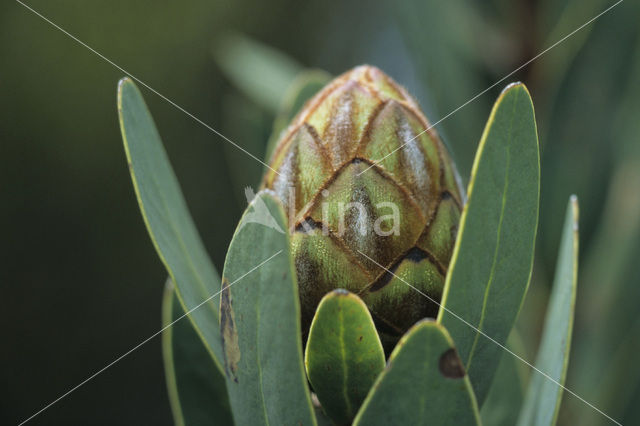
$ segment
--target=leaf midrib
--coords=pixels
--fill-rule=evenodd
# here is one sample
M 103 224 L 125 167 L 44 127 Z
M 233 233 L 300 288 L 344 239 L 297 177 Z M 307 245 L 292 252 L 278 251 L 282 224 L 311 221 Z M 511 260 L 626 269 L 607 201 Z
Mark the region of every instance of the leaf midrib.
M 169 221 L 170 227 L 172 231 L 175 235 L 179 243 L 179 247 L 185 256 L 184 257 L 187 261 L 188 268 L 192 271 L 201 290 L 201 296 L 209 297 L 204 281 L 195 267 L 194 263 L 183 239 L 181 234 L 173 223 L 171 212 L 166 202 L 165 197 L 161 197 L 163 207 L 165 211 L 172 220 Z M 155 173 L 152 181 L 157 190 L 161 193 L 162 192 L 156 179 Z M 217 312 L 211 303 L 204 304 L 209 307 L 214 313 L 216 317 L 218 317 Z M 179 293 L 181 293 L 178 286 L 176 285 Z M 185 205 L 186 205 L 186 201 L 183 200 Z
M 258 327 L 258 331 L 256 334 L 256 362 L 258 373 L 258 377 L 260 393 L 260 397 L 262 401 L 262 410 L 266 426 L 270 424 L 268 414 L 266 408 L 266 401 L 264 392 L 262 368 L 261 360 L 260 339 L 259 340 L 260 327 Z M 256 315 L 256 320 L 257 324 L 261 325 L 260 318 L 260 293 L 258 292 Z
M 512 140 L 512 129 L 519 92 L 517 90 L 514 97 L 512 111 L 508 134 L 508 143 L 506 149 L 506 161 L 505 182 L 503 187 L 501 211 L 496 236 L 496 247 L 494 252 L 492 265 L 489 278 L 485 290 L 480 320 L 477 327 L 477 333 L 475 334 L 474 341 L 470 350 L 466 365 L 467 373 L 470 369 L 472 360 L 482 328 L 486 312 L 486 306 L 491 286 L 494 280 L 499 248 L 500 248 L 500 240 L 504 216 L 509 178 L 510 166 L 510 148 Z
M 132 165 L 131 173 L 134 179 L 136 191 L 140 199 L 140 203 L 144 218 L 152 232 L 150 232 L 153 242 L 159 247 L 158 240 L 150 224 L 147 206 L 142 200 L 140 188 L 140 181 L 137 176 L 136 170 L 144 169 L 137 160 L 134 162 L 131 153 L 129 137 L 125 137 L 125 141 L 127 146 L 126 152 Z M 206 288 L 202 279 L 197 271 L 180 233 L 177 229 L 172 220 L 168 220 L 169 227 L 178 240 L 179 245 L 187 260 L 188 269 L 193 272 L 201 292 L 202 296 L 209 297 Z M 161 196 L 159 197 L 163 209 L 168 218 L 173 219 L 172 215 L 158 181 L 158 174 L 152 171 L 150 174 L 153 185 L 156 190 Z M 173 269 L 174 268 L 168 267 L 169 263 L 162 252 L 162 250 L 158 250 L 161 257 L 175 282 L 177 292 L 181 294 Z M 168 158 L 165 159 L 169 166 L 169 172 L 177 182 L 177 178 L 171 168 Z M 160 137 L 156 132 L 155 137 L 159 142 L 159 146 L 162 151 L 163 147 Z M 217 318 L 218 318 L 217 312 L 213 306 L 207 303 L 207 304 Z M 182 199 L 182 203 L 189 216 L 188 208 L 186 204 L 186 200 Z M 124 111 L 121 106 L 121 115 L 124 120 Z M 129 135 L 125 126 L 125 136 Z M 151 120 L 152 125 L 155 126 L 152 119 Z M 179 191 L 179 184 L 176 183 Z M 204 249 L 201 242 L 201 248 Z M 167 156 L 165 151 L 165 158 Z M 138 164 L 139 168 L 135 166 Z M 147 111 L 149 110 L 144 106 Z
M 338 316 L 339 318 L 339 331 L 340 329 L 339 338 L 341 354 L 341 362 L 342 360 L 344 374 L 343 375 L 343 387 L 342 391 L 345 401 L 346 408 L 349 416 L 350 417 L 354 416 L 353 415 L 351 403 L 347 392 L 348 386 L 348 366 L 346 352 L 344 342 L 344 317 L 343 306 L 339 306 Z

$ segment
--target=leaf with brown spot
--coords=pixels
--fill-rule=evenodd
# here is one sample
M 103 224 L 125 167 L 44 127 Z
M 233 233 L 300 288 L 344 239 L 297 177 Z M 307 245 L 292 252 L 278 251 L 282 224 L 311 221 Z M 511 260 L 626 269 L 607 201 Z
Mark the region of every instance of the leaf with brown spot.
M 402 338 L 390 356 L 387 368 L 378 378 L 355 419 L 354 425 L 387 425 L 391 424 L 414 425 L 480 425 L 480 420 L 477 403 L 468 377 L 465 375 L 450 336 L 444 327 L 434 321 L 424 320 L 413 326 Z
M 452 348 L 445 351 L 441 356 L 439 362 L 439 368 L 443 376 L 449 378 L 456 379 L 464 377 L 465 375 L 464 367 L 455 349 Z
M 223 349 L 225 360 L 225 370 L 228 377 L 238 383 L 236 372 L 241 355 L 238 343 L 238 336 L 236 328 L 234 312 L 233 312 L 229 289 L 227 280 L 223 279 L 222 283 L 223 287 L 220 304 L 220 325 L 223 343 Z
M 268 191 L 260 191 L 248 207 L 234 235 L 226 256 L 223 276 L 228 285 L 221 300 L 222 319 L 221 332 L 224 341 L 225 365 L 231 374 L 226 381 L 235 423 L 242 425 L 292 425 L 300 422 L 305 425 L 316 425 L 303 364 L 299 304 L 295 271 L 289 251 L 289 234 L 254 221 L 251 214 L 257 202 L 261 202 L 281 229 L 288 229 L 286 217 L 279 201 Z
M 521 82 L 507 86 L 496 101 L 488 120 L 477 151 L 468 191 L 468 200 L 461 215 L 458 234 L 445 283 L 438 320 L 450 332 L 473 386 L 480 406 L 486 397 L 496 371 L 504 345 L 526 294 L 531 276 L 538 218 L 540 185 L 540 162 L 534 108 L 529 92 Z

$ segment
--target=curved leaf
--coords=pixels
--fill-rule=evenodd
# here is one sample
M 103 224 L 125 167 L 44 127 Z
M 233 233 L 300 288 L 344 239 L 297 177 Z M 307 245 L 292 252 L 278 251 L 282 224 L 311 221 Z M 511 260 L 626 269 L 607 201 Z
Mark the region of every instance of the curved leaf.
M 221 332 L 223 340 L 227 385 L 234 418 L 239 425 L 263 425 L 270 424 L 309 425 L 316 424 L 303 366 L 300 319 L 300 311 L 295 271 L 289 250 L 286 216 L 278 200 L 267 192 L 263 190 L 255 197 L 242 218 L 233 238 L 227 254 L 223 276 L 223 292 L 221 298 Z M 234 284 L 252 270 L 252 274 L 239 283 Z
M 476 400 L 467 375 L 451 339 L 445 328 L 438 323 L 428 320 L 423 320 L 412 327 L 402 338 L 391 354 L 387 368 L 379 377 L 366 399 L 355 420 L 353 425 L 387 425 L 391 424 L 422 425 L 464 425 L 481 424 Z
M 159 256 L 176 286 L 177 295 L 185 312 L 196 308 L 189 316 L 220 371 L 221 367 L 222 351 L 217 306 L 212 299 L 200 306 L 203 302 L 220 290 L 220 279 L 208 256 L 192 219 L 176 178 L 152 118 L 137 87 L 129 78 L 123 78 L 118 84 L 118 109 L 121 131 L 131 176 L 142 215 L 149 234 Z
M 350 424 L 375 380 L 385 367 L 385 358 L 383 349 L 371 316 L 367 307 L 359 297 L 344 290 L 335 290 L 325 295 L 319 304 L 310 328 L 305 354 L 305 364 L 309 380 L 325 412 L 337 424 Z
M 225 378 L 212 360 L 202 341 L 189 321 L 183 320 L 184 312 L 175 294 L 173 283 L 168 279 L 163 298 L 162 314 L 164 327 L 171 325 L 162 333 L 162 344 L 166 381 L 175 424 L 179 426 L 184 425 L 233 425 L 233 421 L 226 388 Z
M 510 38 L 499 35 L 500 25 L 491 25 L 483 22 L 488 15 L 482 12 L 477 1 L 410 0 L 399 2 L 384 2 L 387 6 L 390 18 L 395 18 L 397 29 L 405 42 L 418 75 L 432 102 L 433 108 L 425 104 L 427 116 L 435 121 L 457 109 L 456 113 L 451 119 L 438 125 L 438 132 L 451 142 L 451 148 L 457 161 L 457 167 L 467 177 L 472 160 L 473 151 L 467 142 L 476 138 L 483 125 L 483 109 L 490 102 L 481 98 L 462 109 L 457 108 L 466 102 L 471 94 L 480 92 L 486 86 L 481 75 L 488 70 L 483 64 L 497 64 L 503 57 L 504 51 L 510 48 L 509 44 L 502 41 Z M 501 46 L 498 50 L 501 54 L 487 58 L 491 50 L 474 47 L 480 36 L 489 38 Z M 450 22 L 456 22 L 456 31 L 451 31 Z M 438 42 L 433 44 L 433 36 L 437 34 Z
M 546 377 L 538 372 L 534 372 L 529 385 L 522 410 L 517 424 L 523 426 L 529 425 L 548 426 L 556 423 L 562 397 L 562 387 L 557 384 L 564 385 L 568 363 L 572 332 L 577 284 L 578 252 L 578 204 L 577 199 L 574 195 L 569 201 L 562 236 L 553 288 L 547 310 L 543 334 L 536 361 L 536 368 L 550 377 Z
M 523 403 L 526 384 L 529 376 L 529 367 L 511 354 L 504 351 L 502 355 L 492 384 L 481 410 L 482 424 L 496 426 L 511 426 L 516 423 Z M 507 348 L 517 354 L 525 353 L 524 345 L 515 327 L 507 340 Z
M 267 109 L 276 112 L 280 105 L 282 96 L 286 91 L 290 83 L 302 68 L 297 62 L 282 52 L 253 40 L 240 34 L 228 34 L 216 43 L 213 50 L 214 58 L 225 74 L 234 84 L 237 88 L 244 92 L 247 96 Z
M 502 349 L 496 342 L 503 346 L 512 328 L 529 284 L 532 269 L 535 239 L 538 220 L 540 174 L 538 144 L 533 106 L 529 93 L 523 84 L 519 83 L 506 87 L 495 104 L 486 126 L 476 155 L 468 191 L 468 200 L 461 217 L 459 231 L 444 289 L 438 320 L 449 331 L 464 362 L 480 405 L 484 401 L 500 359 Z

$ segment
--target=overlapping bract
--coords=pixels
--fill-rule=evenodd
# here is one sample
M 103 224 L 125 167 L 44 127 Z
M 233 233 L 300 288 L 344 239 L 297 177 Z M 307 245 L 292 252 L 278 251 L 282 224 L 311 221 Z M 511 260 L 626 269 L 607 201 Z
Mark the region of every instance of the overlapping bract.
M 377 68 L 360 66 L 338 77 L 308 102 L 282 136 L 270 160 L 270 166 L 278 172 L 268 171 L 263 180 L 263 187 L 274 191 L 289 212 L 292 235 L 292 252 L 297 270 L 302 309 L 303 331 L 308 327 L 318 302 L 328 292 L 336 288 L 344 288 L 358 294 L 369 306 L 384 339 L 392 342 L 420 318 L 436 316 L 438 307 L 427 298 L 417 297 L 412 289 L 376 264 L 382 265 L 436 300 L 440 299 L 446 272 L 455 240 L 462 202 L 462 192 L 457 182 L 457 174 L 444 146 L 415 102 L 401 87 Z

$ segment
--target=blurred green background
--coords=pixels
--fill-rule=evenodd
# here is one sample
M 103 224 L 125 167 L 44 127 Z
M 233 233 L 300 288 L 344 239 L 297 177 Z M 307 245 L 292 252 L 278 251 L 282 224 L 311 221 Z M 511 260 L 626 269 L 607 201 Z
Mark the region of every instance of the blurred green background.
M 8 1 L 0 4 L 0 110 L 1 266 L 3 343 L 0 353 L 0 424 L 17 424 L 159 329 L 160 307 L 165 272 L 145 231 L 127 169 L 116 115 L 116 83 L 124 74 L 17 3 Z M 442 1 L 361 2 L 353 1 L 133 1 L 31 0 L 27 4 L 257 156 L 262 158 L 276 111 L 289 81 L 303 68 L 323 69 L 335 75 L 364 62 L 380 67 L 415 94 L 433 123 L 609 6 L 612 0 Z M 530 88 L 536 107 L 542 155 L 542 204 L 534 278 L 517 326 L 526 342 L 523 357 L 533 361 L 554 264 L 566 201 L 571 192 L 578 194 L 581 206 L 581 261 L 576 320 L 567 387 L 624 424 L 640 423 L 640 310 L 640 273 L 636 260 L 640 252 L 640 2 L 628 0 L 436 126 L 450 148 L 465 181 L 492 102 L 509 81 L 522 80 Z M 143 89 L 201 234 L 216 265 L 220 268 L 229 239 L 244 206 L 243 187 L 257 184 L 263 167 L 157 96 Z M 171 424 L 171 416 L 165 388 L 159 339 L 155 339 L 34 419 L 33 424 Z M 608 424 L 603 416 L 565 392 L 560 424 Z

